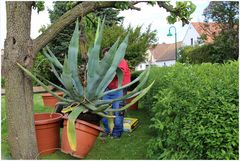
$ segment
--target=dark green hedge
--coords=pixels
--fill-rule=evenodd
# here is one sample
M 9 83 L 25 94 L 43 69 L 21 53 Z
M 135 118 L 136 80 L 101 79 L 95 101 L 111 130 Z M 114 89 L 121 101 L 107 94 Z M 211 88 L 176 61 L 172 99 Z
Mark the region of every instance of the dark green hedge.
M 156 79 L 155 85 L 148 94 L 142 101 L 149 107 L 152 115 L 153 115 L 151 127 L 153 131 L 153 138 L 149 141 L 147 151 L 149 159 L 238 159 L 238 130 L 239 122 L 238 118 L 239 114 L 238 107 L 238 62 L 228 62 L 230 63 L 220 65 L 218 64 L 205 64 L 189 66 L 178 64 L 175 66 L 167 68 L 156 68 L 152 69 L 149 82 L 154 79 Z

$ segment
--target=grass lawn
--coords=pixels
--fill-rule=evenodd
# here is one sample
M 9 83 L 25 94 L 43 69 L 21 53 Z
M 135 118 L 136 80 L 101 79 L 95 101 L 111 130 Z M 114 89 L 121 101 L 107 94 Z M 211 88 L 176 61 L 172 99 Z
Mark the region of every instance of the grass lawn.
M 148 128 L 150 124 L 150 120 L 149 115 L 142 109 L 137 110 L 133 111 L 128 110 L 126 114 L 127 117 L 134 117 L 139 119 L 140 124 L 138 128 L 131 133 L 124 132 L 123 136 L 119 139 L 114 139 L 106 138 L 106 142 L 102 142 L 98 136 L 96 143 L 93 148 L 85 159 L 94 160 L 104 159 L 108 160 L 119 160 L 119 159 L 123 160 L 128 159 L 128 160 L 137 159 L 146 159 L 146 143 L 151 137 L 150 129 Z M 11 159 L 10 150 L 7 141 L 7 131 L 5 103 L 5 98 L 3 95 L 1 99 L 2 103 L 1 111 L 2 117 L 1 127 L 2 126 L 1 150 L 2 154 L 1 155 L 2 159 Z M 67 159 L 68 160 L 79 159 L 63 153 L 59 150 L 54 153 L 50 155 L 46 156 L 41 156 L 36 159 L 46 159 L 50 160 L 51 159 L 63 160 Z M 52 112 L 52 108 L 44 108 L 41 96 L 37 94 L 34 97 L 34 113 L 48 112 Z

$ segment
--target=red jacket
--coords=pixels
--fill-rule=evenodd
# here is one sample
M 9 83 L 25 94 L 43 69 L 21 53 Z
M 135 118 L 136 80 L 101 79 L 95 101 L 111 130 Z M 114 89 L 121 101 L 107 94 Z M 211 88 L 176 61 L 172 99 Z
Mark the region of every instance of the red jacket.
M 122 86 L 127 84 L 131 82 L 130 70 L 127 63 L 125 59 L 122 59 L 118 66 L 121 70 L 122 70 L 123 74 Z M 114 89 L 118 88 L 118 79 L 116 75 L 112 81 L 108 86 L 109 89 Z

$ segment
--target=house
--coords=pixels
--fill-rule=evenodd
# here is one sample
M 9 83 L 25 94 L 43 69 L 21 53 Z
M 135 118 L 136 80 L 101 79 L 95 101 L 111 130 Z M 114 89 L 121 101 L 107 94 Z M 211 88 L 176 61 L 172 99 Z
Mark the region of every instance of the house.
M 170 44 L 162 43 L 150 48 L 146 53 L 147 57 L 146 56 L 147 62 L 151 65 L 155 65 L 161 67 L 166 66 L 170 66 L 176 63 L 176 58 L 175 53 L 176 55 L 175 48 L 175 43 Z M 137 70 L 143 70 L 149 65 L 146 63 L 141 63 L 134 69 Z M 182 46 L 182 42 L 177 42 L 177 49 L 178 49 Z
M 198 44 L 211 43 L 214 41 L 214 38 L 221 30 L 220 24 L 213 22 L 207 22 L 209 23 L 201 22 L 191 22 L 182 41 L 182 45 L 185 46 L 193 46 Z

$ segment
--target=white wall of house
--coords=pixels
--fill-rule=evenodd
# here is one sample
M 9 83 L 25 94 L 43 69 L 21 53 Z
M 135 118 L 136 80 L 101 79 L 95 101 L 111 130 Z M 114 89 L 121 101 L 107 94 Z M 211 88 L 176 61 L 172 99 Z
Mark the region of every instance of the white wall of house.
M 199 42 L 197 41 L 200 37 L 199 33 L 198 33 L 191 23 L 190 24 L 185 35 L 183 40 L 182 43 L 183 46 L 195 45 Z
M 165 61 L 158 61 L 154 63 L 156 65 L 160 67 L 169 66 L 173 65 L 177 62 L 174 60 L 167 60 Z
M 147 64 L 145 63 L 140 63 L 140 64 L 136 66 L 135 70 L 138 71 L 145 70 L 147 66 Z

